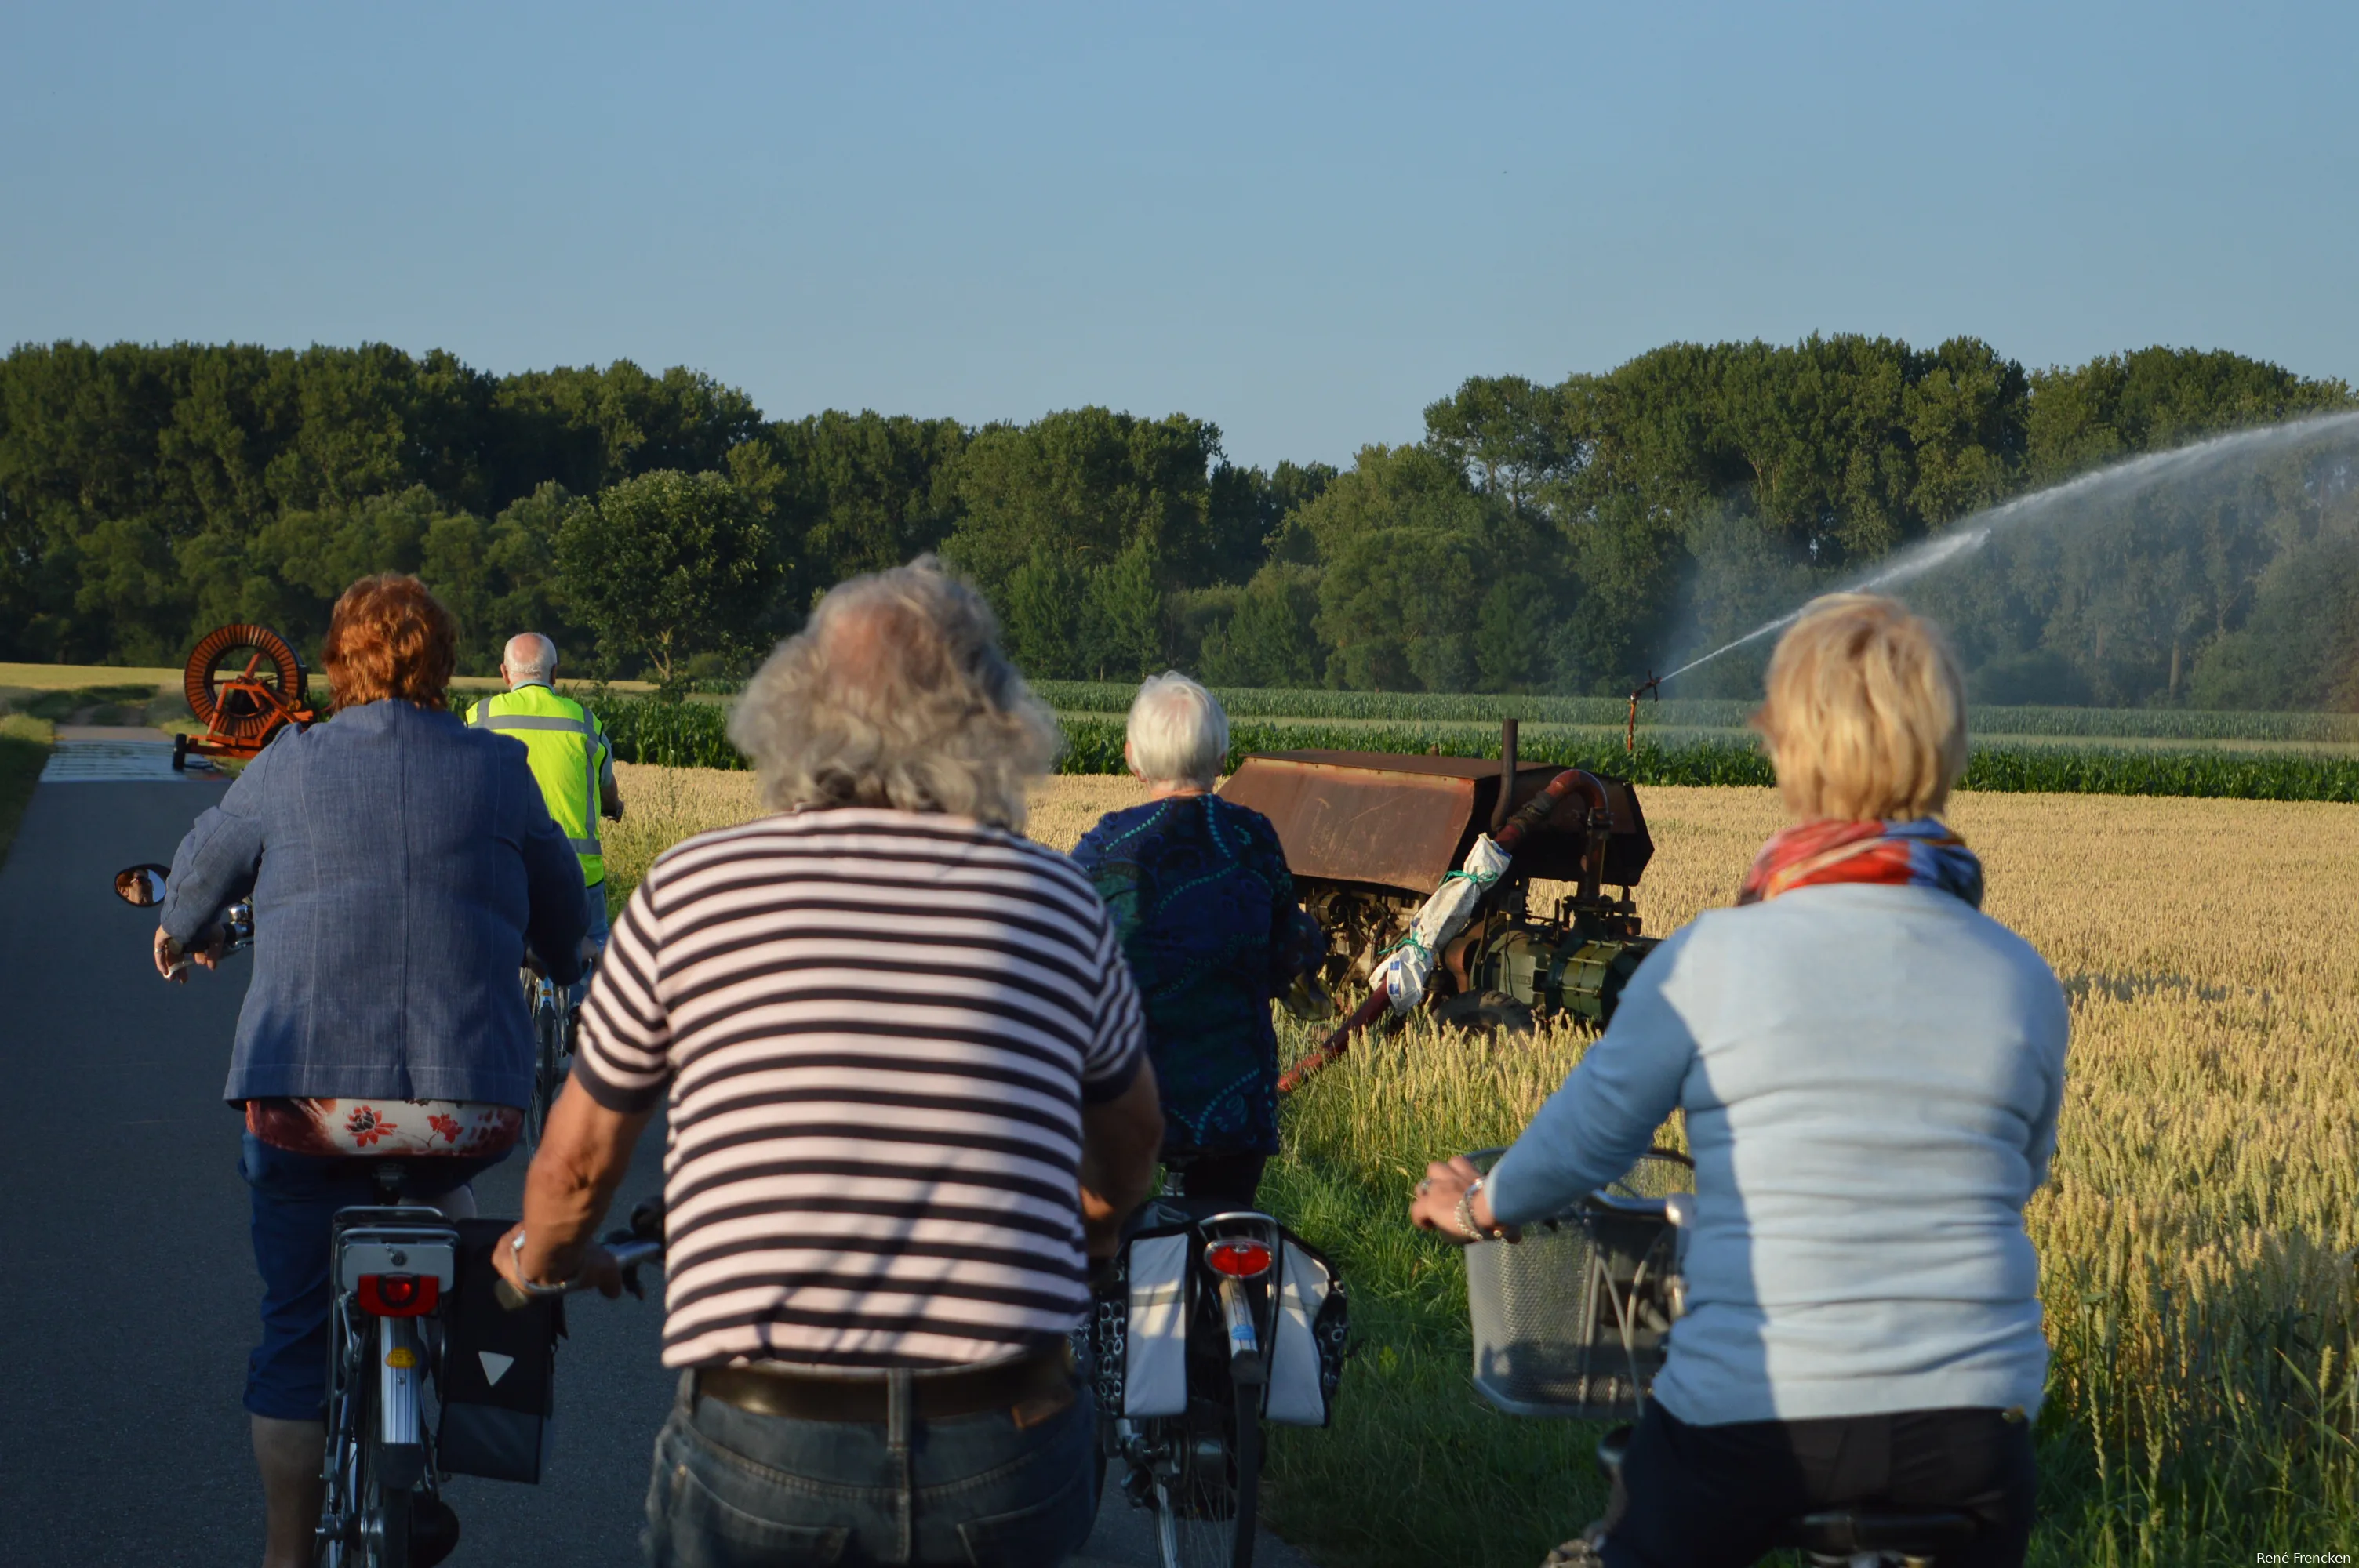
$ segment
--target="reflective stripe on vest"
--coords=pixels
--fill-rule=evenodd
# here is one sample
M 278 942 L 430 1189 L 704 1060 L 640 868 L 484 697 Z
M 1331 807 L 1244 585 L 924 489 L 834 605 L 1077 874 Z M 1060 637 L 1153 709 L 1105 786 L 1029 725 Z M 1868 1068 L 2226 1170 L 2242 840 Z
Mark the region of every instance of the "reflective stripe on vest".
M 569 838 L 568 842 L 578 856 L 603 858 L 598 829 L 600 801 L 598 760 L 603 740 L 592 723 L 556 716 L 489 712 L 494 697 L 480 700 L 472 710 L 469 721 L 472 727 L 506 731 L 552 731 L 581 736 L 584 766 L 583 817 L 589 838 Z

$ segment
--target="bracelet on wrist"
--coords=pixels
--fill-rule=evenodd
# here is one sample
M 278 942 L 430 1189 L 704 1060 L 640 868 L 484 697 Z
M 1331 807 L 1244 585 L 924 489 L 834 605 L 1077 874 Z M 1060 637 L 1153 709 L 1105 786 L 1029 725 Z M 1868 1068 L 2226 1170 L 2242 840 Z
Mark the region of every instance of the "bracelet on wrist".
M 1496 1227 L 1487 1229 L 1478 1225 L 1473 1217 L 1473 1200 L 1484 1186 L 1484 1178 L 1478 1176 L 1462 1194 L 1453 1216 L 1454 1221 L 1462 1235 L 1471 1241 L 1496 1238 L 1499 1232 Z
M 540 1282 L 531 1280 L 526 1272 L 522 1260 L 525 1234 L 520 1227 L 510 1240 L 510 1249 L 518 1285 L 524 1294 L 529 1297 L 561 1295 L 569 1291 L 572 1281 Z

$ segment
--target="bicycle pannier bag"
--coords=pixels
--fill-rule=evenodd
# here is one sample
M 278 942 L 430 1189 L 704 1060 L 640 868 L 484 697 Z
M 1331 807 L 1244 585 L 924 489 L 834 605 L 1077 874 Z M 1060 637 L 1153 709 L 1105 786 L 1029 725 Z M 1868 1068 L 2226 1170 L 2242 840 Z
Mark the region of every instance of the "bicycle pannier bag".
M 564 1333 L 561 1298 L 543 1298 L 510 1312 L 496 1300 L 493 1249 L 512 1223 L 502 1218 L 457 1221 L 461 1236 L 456 1286 L 443 1314 L 446 1339 L 439 1392 L 441 1410 L 437 1458 L 445 1472 L 530 1484 L 539 1481 L 548 1449 L 556 1341 Z
M 1125 1248 L 1127 1298 L 1122 1414 L 1130 1418 L 1179 1415 L 1187 1411 L 1187 1298 L 1191 1232 L 1134 1236 Z
M 1339 1383 L 1348 1334 L 1345 1296 L 1340 1281 L 1325 1258 L 1287 1232 L 1280 1277 L 1278 1309 L 1273 1329 L 1264 1418 L 1272 1423 L 1319 1426 L 1329 1424 L 1332 1397 Z

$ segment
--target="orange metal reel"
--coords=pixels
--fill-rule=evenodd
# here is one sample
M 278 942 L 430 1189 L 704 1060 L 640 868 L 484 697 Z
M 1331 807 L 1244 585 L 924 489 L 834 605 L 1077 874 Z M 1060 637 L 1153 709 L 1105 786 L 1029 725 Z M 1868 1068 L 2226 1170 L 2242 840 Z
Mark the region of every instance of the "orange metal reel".
M 208 727 L 202 737 L 185 737 L 178 752 L 250 759 L 286 724 L 306 725 L 317 718 L 308 700 L 306 670 L 294 646 L 270 628 L 239 622 L 218 628 L 200 640 L 184 670 L 184 694 L 191 712 Z

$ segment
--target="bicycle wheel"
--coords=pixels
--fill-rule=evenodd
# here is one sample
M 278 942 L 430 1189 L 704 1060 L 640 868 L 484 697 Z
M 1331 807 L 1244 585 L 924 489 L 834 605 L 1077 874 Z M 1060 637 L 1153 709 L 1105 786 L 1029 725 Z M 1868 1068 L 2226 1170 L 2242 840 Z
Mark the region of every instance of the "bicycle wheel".
M 353 1568 L 364 1560 L 357 1546 L 361 1449 L 366 1412 L 362 1380 L 354 1375 L 357 1355 L 345 1314 L 340 1303 L 332 1319 L 328 1440 L 321 1518 L 315 1531 L 315 1557 L 321 1568 Z
M 374 1487 L 366 1518 L 373 1526 L 375 1553 L 369 1560 L 373 1568 L 411 1568 L 410 1530 L 414 1494 L 407 1488 L 397 1490 Z
M 545 1126 L 547 1113 L 561 1083 L 558 1057 L 561 1048 L 562 1017 L 558 1008 L 553 989 L 547 981 L 536 979 L 531 988 L 531 1011 L 535 1041 L 534 1079 L 521 1135 L 523 1146 L 528 1156 L 537 1148 Z
M 321 1558 L 329 1564 L 356 1568 L 409 1568 L 412 1491 L 407 1484 L 389 1486 L 385 1473 L 375 1379 L 365 1374 L 373 1366 L 373 1335 L 354 1336 L 364 1365 L 359 1376 L 351 1376 L 336 1402 L 336 1420 L 331 1440 L 335 1448 L 328 1502 L 338 1530 Z
M 1258 1388 L 1240 1388 L 1248 1400 L 1194 1400 L 1188 1417 L 1169 1421 L 1167 1437 L 1177 1461 L 1176 1473 L 1156 1482 L 1152 1507 L 1162 1568 L 1251 1568 L 1257 1510 L 1261 1443 L 1258 1421 L 1236 1415 L 1258 1392 Z

